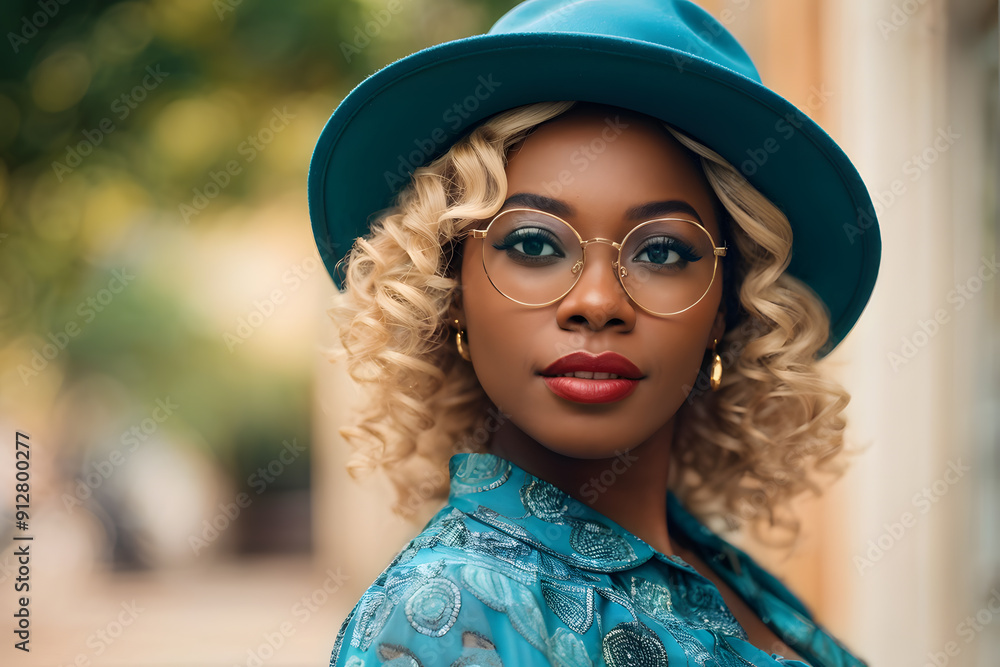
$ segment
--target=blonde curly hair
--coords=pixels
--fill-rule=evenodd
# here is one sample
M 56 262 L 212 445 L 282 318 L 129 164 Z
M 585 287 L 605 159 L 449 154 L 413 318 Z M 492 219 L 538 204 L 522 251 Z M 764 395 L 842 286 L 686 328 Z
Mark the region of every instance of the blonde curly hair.
M 469 364 L 459 359 L 447 313 L 458 284 L 457 269 L 464 230 L 497 212 L 506 194 L 505 157 L 536 126 L 569 110 L 576 102 L 544 102 L 500 112 L 479 125 L 431 163 L 417 169 L 395 200 L 344 258 L 346 291 L 328 312 L 338 326 L 349 375 L 369 391 L 364 406 L 340 432 L 354 450 L 347 467 L 352 476 L 382 468 L 397 490 L 396 513 L 407 515 L 428 499 L 445 497 L 448 488 L 447 459 L 459 451 L 485 451 L 487 408 L 491 405 Z M 815 360 L 828 341 L 829 319 L 824 305 L 804 283 L 787 273 L 793 238 L 787 218 L 720 155 L 666 124 L 666 128 L 698 159 L 722 206 L 733 260 L 725 262 L 727 328 L 718 348 L 725 368 L 721 388 L 707 392 L 707 375 L 703 371 L 677 416 L 670 487 L 693 513 L 724 528 L 780 526 L 794 539 L 800 526 L 789 501 L 806 490 L 819 494 L 815 472 L 842 473 L 844 410 L 850 398 L 840 385 L 819 375 Z

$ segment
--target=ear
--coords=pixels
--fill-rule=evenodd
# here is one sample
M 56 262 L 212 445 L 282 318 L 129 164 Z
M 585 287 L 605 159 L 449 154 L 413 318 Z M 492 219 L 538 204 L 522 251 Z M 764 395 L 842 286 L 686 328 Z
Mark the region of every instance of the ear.
M 717 340 L 721 341 L 725 331 L 725 324 L 726 314 L 724 305 L 721 305 L 713 323 L 706 345 L 706 350 L 711 350 L 713 340 Z
M 460 329 L 464 328 L 465 320 L 464 308 L 462 302 L 461 286 L 459 286 L 454 293 L 447 312 L 448 326 L 454 326 L 457 319 L 459 323 L 458 328 Z

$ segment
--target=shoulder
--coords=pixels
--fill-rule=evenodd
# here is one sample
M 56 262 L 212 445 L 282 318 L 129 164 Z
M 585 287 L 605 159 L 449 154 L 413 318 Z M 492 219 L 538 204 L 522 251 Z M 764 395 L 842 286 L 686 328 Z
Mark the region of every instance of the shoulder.
M 333 651 L 331 666 L 356 667 L 389 663 L 417 667 L 433 665 L 528 665 L 575 664 L 554 659 L 555 654 L 569 656 L 586 651 L 580 639 L 567 632 L 548 633 L 553 624 L 544 600 L 550 578 L 567 580 L 588 575 L 572 573 L 564 564 L 497 530 L 469 529 L 464 513 L 446 507 L 405 547 L 362 596 L 340 629 Z
M 672 495 L 670 501 L 671 520 L 685 540 L 687 548 L 694 552 L 717 576 L 741 598 L 766 627 L 795 651 L 816 665 L 843 665 L 860 667 L 867 664 L 855 655 L 817 620 L 805 603 L 778 578 L 762 566 L 749 554 L 713 532 L 686 510 Z

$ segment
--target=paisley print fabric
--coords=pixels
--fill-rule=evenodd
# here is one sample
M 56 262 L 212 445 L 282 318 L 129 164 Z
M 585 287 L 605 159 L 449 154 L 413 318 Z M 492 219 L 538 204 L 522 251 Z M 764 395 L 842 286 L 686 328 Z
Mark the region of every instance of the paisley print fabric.
M 866 665 L 817 624 L 806 607 L 788 589 L 745 554 L 708 530 L 669 493 L 666 501 L 671 534 L 688 546 L 740 595 L 774 633 L 809 662 L 787 659 L 749 644 L 746 633 L 728 609 L 717 587 L 677 555 L 665 556 L 607 518 L 548 483 L 504 460 L 488 454 L 459 454 L 451 459 L 451 492 L 448 503 L 396 557 L 356 604 L 336 635 L 330 667 L 511 667 L 553 665 L 560 667 L 682 667 L 862 667 Z

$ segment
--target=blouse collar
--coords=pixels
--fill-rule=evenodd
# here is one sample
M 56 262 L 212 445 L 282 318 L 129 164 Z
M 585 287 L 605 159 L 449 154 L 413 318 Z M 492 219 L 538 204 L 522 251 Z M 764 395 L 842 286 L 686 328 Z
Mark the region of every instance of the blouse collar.
M 606 517 L 547 482 L 532 475 L 508 461 L 486 453 L 466 453 L 453 456 L 450 461 L 451 487 L 449 499 L 451 506 L 492 528 L 575 566 L 594 572 L 613 573 L 636 567 L 654 558 L 697 579 L 708 580 L 677 555 L 666 556 Z M 672 492 L 667 492 L 667 518 L 672 536 L 694 552 L 746 600 L 767 625 L 778 627 L 796 649 L 808 659 L 820 664 L 866 665 L 817 623 L 803 603 L 774 577 L 758 565 L 744 552 L 725 541 L 688 512 Z
M 666 556 L 610 519 L 546 481 L 536 477 L 507 460 L 485 453 L 454 454 L 449 463 L 451 481 L 449 503 L 475 519 L 505 534 L 529 544 L 572 565 L 594 572 L 610 573 L 637 567 L 654 557 L 672 566 L 701 577 L 690 565 L 675 555 Z M 672 492 L 668 492 L 667 504 L 669 528 L 681 542 L 703 544 L 714 535 L 684 508 Z M 721 545 L 713 541 L 710 545 L 717 551 Z

